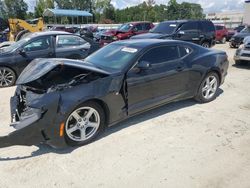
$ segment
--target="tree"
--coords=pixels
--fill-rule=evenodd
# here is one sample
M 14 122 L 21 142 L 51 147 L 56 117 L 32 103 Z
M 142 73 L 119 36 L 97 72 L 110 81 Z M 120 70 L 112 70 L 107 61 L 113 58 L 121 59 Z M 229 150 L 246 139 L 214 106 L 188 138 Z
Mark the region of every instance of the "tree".
M 35 17 L 42 17 L 43 15 L 44 10 L 48 8 L 54 8 L 54 0 L 39 0 L 35 8 L 35 12 L 34 13 Z
M 181 15 L 180 8 L 181 10 L 180 4 L 178 4 L 176 0 L 171 0 L 168 2 L 167 9 L 167 19 L 170 20 L 176 20 L 180 19 L 180 13 Z
M 6 8 L 4 2 L 1 0 L 0 1 L 0 17 L 2 18 L 6 18 L 7 17 L 6 14 Z
M 25 19 L 26 13 L 28 9 L 28 5 L 23 1 L 25 0 L 4 0 L 4 2 L 6 6 L 6 12 L 8 17 L 10 18 L 14 18 Z

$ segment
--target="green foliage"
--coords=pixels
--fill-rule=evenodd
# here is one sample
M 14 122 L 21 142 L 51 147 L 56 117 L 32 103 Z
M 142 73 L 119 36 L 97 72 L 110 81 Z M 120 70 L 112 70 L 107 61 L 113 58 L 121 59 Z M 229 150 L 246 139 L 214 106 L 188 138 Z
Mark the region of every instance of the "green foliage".
M 43 13 L 45 9 L 50 8 L 54 8 L 54 0 L 40 0 L 37 2 L 37 6 L 36 4 L 34 15 L 36 18 L 44 16 L 43 15 Z
M 25 17 L 29 18 L 36 17 L 41 17 L 43 13 L 46 8 L 54 8 L 54 4 L 58 8 L 66 9 L 70 9 L 85 10 L 90 12 L 94 14 L 94 22 L 102 22 L 103 19 L 109 22 L 121 23 L 125 22 L 145 20 L 155 22 L 160 22 L 164 20 L 193 19 L 203 19 L 204 17 L 203 10 L 200 4 L 190 3 L 184 2 L 179 4 L 176 0 L 171 0 L 166 4 L 156 4 L 155 0 L 147 0 L 140 4 L 136 6 L 128 7 L 124 9 L 117 9 L 112 5 L 111 0 L 37 0 L 37 6 L 36 4 L 34 15 L 30 13 L 27 16 L 28 5 L 22 0 L 0 0 L 0 17 L 11 18 L 19 18 L 24 19 Z M 63 22 L 68 22 L 67 18 L 64 18 Z
M 28 5 L 23 1 L 25 0 L 4 0 L 4 2 L 6 6 L 5 5 L 5 10 L 7 14 L 8 18 L 14 18 L 25 19 L 26 13 L 28 9 Z
M 0 0 L 0 16 L 1 18 L 5 18 L 6 20 L 7 16 L 6 10 L 4 2 Z

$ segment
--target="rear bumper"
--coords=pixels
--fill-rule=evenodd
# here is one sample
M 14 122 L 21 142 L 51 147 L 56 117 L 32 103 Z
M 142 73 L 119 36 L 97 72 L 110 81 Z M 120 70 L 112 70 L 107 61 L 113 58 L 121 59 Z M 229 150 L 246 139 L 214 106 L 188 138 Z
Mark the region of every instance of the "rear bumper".
M 37 108 L 29 108 L 26 114 L 19 115 L 18 110 L 20 103 L 17 95 L 12 97 L 10 102 L 11 104 L 11 112 L 12 122 L 10 126 L 14 127 L 16 130 L 7 135 L 0 138 L 0 148 L 8 147 L 16 145 L 21 145 L 26 146 L 37 145 L 41 143 L 47 144 L 55 148 L 63 148 L 67 147 L 64 137 L 59 136 L 60 130 L 60 122 L 62 122 L 57 114 L 57 111 L 59 99 L 59 95 L 49 95 L 50 100 L 47 100 L 48 104 L 44 103 L 44 105 Z

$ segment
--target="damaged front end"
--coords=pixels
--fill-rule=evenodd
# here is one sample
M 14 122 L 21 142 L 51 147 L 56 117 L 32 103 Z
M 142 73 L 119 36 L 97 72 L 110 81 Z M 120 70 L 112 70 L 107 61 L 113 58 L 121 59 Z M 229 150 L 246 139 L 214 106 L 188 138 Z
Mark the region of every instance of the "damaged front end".
M 25 87 L 19 86 L 16 91 L 15 96 L 12 97 L 10 102 L 11 108 L 11 126 L 16 130 L 8 135 L 6 136 L 0 137 L 0 148 L 5 147 L 16 145 L 24 145 L 29 146 L 47 142 L 49 140 L 49 136 L 48 127 L 54 123 L 54 119 L 49 114 L 56 113 L 59 100 L 60 96 L 55 93 L 49 95 L 35 94 L 34 92 L 30 91 Z
M 0 148 L 16 145 L 23 145 L 27 146 L 36 145 L 40 143 L 45 143 L 57 148 L 63 148 L 67 146 L 64 138 L 61 134 L 65 118 L 65 113 L 60 112 L 61 98 L 61 94 L 64 90 L 69 89 L 83 83 L 87 83 L 100 77 L 106 75 L 105 72 L 99 71 L 94 67 L 83 66 L 76 62 L 72 67 L 72 62 L 62 63 L 62 60 L 52 60 L 50 61 L 45 59 L 43 60 L 35 60 L 26 68 L 17 80 L 17 88 L 15 94 L 10 100 L 11 112 L 11 126 L 16 130 L 7 135 L 0 138 Z

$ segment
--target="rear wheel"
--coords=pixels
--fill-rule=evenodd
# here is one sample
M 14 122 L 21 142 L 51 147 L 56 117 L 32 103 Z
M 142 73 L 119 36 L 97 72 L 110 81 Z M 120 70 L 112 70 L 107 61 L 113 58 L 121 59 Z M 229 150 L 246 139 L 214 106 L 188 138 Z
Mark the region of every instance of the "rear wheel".
M 201 84 L 198 92 L 196 97 L 195 98 L 198 102 L 205 103 L 209 102 L 215 99 L 216 98 L 216 94 L 219 86 L 219 78 L 217 74 L 218 73 L 212 72 L 208 74 L 207 75 L 203 80 Z
M 207 41 L 204 42 L 200 45 L 206 48 L 210 48 L 210 46 L 209 42 L 205 42 Z
M 17 35 L 15 39 L 15 41 L 18 41 L 24 38 L 30 34 L 31 33 L 27 30 L 24 30 L 20 31 Z
M 11 69 L 7 67 L 0 67 L 0 88 L 12 86 L 15 84 L 16 78 L 15 72 Z
M 94 102 L 88 102 L 84 103 L 78 107 L 72 112 L 71 112 L 66 121 L 65 126 L 65 137 L 68 144 L 72 146 L 80 145 L 84 145 L 90 142 L 99 135 L 102 131 L 104 127 L 105 123 L 105 117 L 104 112 L 101 106 L 98 104 Z

